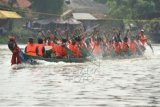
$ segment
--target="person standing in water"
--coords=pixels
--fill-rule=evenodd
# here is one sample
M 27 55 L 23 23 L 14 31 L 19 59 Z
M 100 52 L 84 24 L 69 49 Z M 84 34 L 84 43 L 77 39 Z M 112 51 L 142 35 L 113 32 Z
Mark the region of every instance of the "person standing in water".
M 20 49 L 17 45 L 16 41 L 16 37 L 14 36 L 9 36 L 8 47 L 11 51 L 12 53 L 11 65 L 20 64 L 22 63 L 21 59 L 19 55 L 20 51 Z

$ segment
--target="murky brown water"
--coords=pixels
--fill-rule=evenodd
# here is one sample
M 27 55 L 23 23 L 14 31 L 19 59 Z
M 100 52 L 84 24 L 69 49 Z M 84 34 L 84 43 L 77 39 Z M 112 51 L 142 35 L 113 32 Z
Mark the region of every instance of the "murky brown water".
M 42 61 L 40 65 L 33 66 L 29 65 L 21 65 L 21 69 L 15 70 L 10 66 L 10 60 L 11 54 L 8 49 L 6 45 L 0 45 L 0 107 L 7 106 L 26 106 L 30 107 L 37 106 L 63 107 L 101 107 L 99 106 L 108 107 L 144 107 L 148 106 L 155 107 L 160 107 L 160 45 L 154 45 L 155 55 L 152 55 L 149 49 L 147 51 L 145 56 L 139 58 L 119 60 L 98 60 L 95 62 L 89 62 L 81 64 L 72 64 L 60 62 L 61 63 L 50 63 Z

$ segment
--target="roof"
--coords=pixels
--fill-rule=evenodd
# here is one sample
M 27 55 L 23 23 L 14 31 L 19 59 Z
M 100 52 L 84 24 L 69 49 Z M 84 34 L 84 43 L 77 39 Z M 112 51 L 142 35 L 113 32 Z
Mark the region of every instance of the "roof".
M 0 19 L 4 19 L 6 17 L 2 14 L 0 14 Z
M 42 25 L 47 25 L 52 23 L 59 24 L 66 24 L 73 25 L 77 25 L 81 24 L 81 22 L 76 20 L 77 19 L 72 19 L 72 18 L 65 20 L 64 20 L 60 18 L 61 19 L 58 18 L 56 19 L 47 19 L 37 20 L 32 23 L 36 24 L 34 23 Z
M 0 5 L 4 6 L 8 6 L 8 0 L 0 0 Z
M 0 10 L 0 19 L 14 18 L 22 18 L 20 15 L 15 12 L 9 11 Z
M 73 13 L 73 18 L 79 20 L 96 20 L 96 18 L 92 15 L 89 13 Z
M 13 8 L 14 7 L 18 8 L 17 7 L 24 9 L 25 8 L 29 8 L 27 7 L 31 6 L 31 2 L 27 0 L 15 0 L 17 1 L 13 4 Z M 8 1 L 10 0 L 0 0 L 0 5 L 8 7 L 9 6 Z
M 63 17 L 68 15 L 72 15 L 72 11 L 74 11 L 70 9 L 66 11 L 60 16 Z
M 100 14 L 93 14 L 94 18 L 95 17 L 99 20 L 105 20 L 106 19 L 106 15 L 104 14 L 98 13 Z
M 33 22 L 34 24 L 37 23 L 35 24 L 46 25 L 52 23 L 54 21 L 51 19 L 44 19 L 40 20 L 37 20 Z
M 77 25 L 81 24 L 81 22 L 76 20 L 76 19 L 71 18 L 67 20 L 66 19 L 66 23 L 72 25 Z
M 31 4 L 28 0 L 17 0 L 18 7 L 22 8 L 26 8 L 32 5 Z

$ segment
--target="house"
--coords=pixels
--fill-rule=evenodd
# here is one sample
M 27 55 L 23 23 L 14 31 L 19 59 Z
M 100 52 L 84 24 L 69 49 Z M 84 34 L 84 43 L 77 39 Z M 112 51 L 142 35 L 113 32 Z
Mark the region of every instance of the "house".
M 10 7 L 12 3 L 12 7 L 17 8 L 25 9 L 31 6 L 31 2 L 30 2 L 27 0 L 13 0 L 15 1 L 11 0 L 13 1 L 9 0 L 0 0 L 0 6 L 5 7 Z
M 0 10 L 0 31 L 1 35 L 5 30 L 11 30 L 12 29 L 12 25 L 13 23 L 12 19 L 18 19 L 22 18 L 20 15 L 15 12 L 11 11 L 8 11 Z
M 16 0 L 17 2 L 15 4 L 16 7 L 24 9 L 30 7 L 31 6 L 31 2 L 30 2 L 27 0 Z
M 97 23 L 97 18 L 92 15 L 93 14 L 87 13 L 72 13 L 74 19 L 75 19 L 82 22 L 83 24 L 84 29 L 89 29 L 91 27 L 96 25 Z

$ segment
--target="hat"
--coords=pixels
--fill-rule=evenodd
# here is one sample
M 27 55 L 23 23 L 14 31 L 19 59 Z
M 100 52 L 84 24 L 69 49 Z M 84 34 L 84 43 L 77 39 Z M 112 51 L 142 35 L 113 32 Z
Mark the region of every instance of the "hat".
M 144 32 L 144 29 L 141 29 L 141 32 Z

